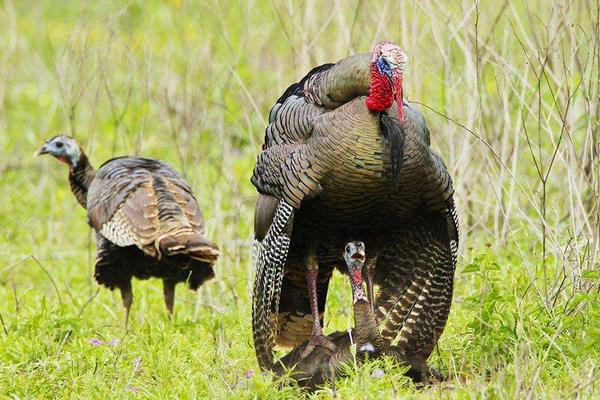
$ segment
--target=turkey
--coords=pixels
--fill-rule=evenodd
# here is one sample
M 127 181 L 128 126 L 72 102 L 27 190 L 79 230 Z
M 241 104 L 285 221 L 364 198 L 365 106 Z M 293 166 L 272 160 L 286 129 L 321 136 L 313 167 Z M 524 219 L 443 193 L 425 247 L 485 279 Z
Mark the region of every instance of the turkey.
M 275 345 L 294 346 L 309 341 L 302 355 L 305 359 L 317 347 L 324 347 L 334 353 L 336 344 L 323 335 L 322 323 L 331 273 L 344 263 L 338 249 L 350 240 L 361 239 L 373 254 L 365 264 L 368 302 L 376 313 L 383 339 L 399 341 L 405 361 L 420 373 L 427 374 L 427 361 L 445 325 L 451 301 L 458 243 L 458 224 L 450 175 L 441 157 L 430 149 L 430 136 L 424 117 L 414 106 L 403 101 L 403 77 L 407 56 L 401 48 L 389 42 L 377 43 L 371 54 L 350 56 L 334 64 L 326 64 L 313 69 L 304 78 L 287 89 L 271 110 L 262 150 L 257 159 L 251 180 L 259 193 L 255 211 L 255 277 L 253 291 L 253 334 L 256 354 L 260 367 L 268 370 L 273 364 Z M 379 287 L 376 300 L 374 285 Z
M 283 376 L 289 369 L 291 372 L 290 376 L 303 386 L 314 388 L 328 380 L 332 380 L 343 372 L 343 366 L 353 361 L 353 356 L 351 350 L 352 345 L 356 345 L 358 360 L 383 356 L 389 356 L 399 363 L 403 363 L 404 359 L 401 348 L 392 345 L 380 335 L 373 310 L 365 295 L 363 288 L 362 270 L 365 260 L 365 245 L 361 242 L 350 242 L 345 246 L 344 257 L 350 278 L 352 292 L 355 327 L 350 335 L 346 332 L 336 332 L 327 336 L 336 346 L 335 353 L 324 347 L 310 353 L 305 359 L 301 356 L 307 346 L 307 342 L 295 348 L 277 362 L 273 368 L 274 373 L 278 376 Z M 413 376 L 413 371 L 409 370 L 406 374 L 418 380 L 421 376 Z M 437 379 L 441 379 L 441 375 L 434 373 Z
M 77 200 L 87 211 L 88 224 L 95 230 L 97 251 L 95 270 L 95 278 L 98 283 L 111 289 L 118 288 L 122 296 L 127 322 L 133 299 L 131 284 L 132 276 L 142 280 L 152 277 L 162 278 L 165 304 L 171 316 L 173 312 L 176 283 L 187 281 L 190 288 L 195 290 L 203 283 L 214 276 L 213 266 L 220 254 L 216 245 L 204 237 L 205 223 L 191 188 L 176 171 L 163 162 L 139 157 L 121 157 L 108 160 L 96 172 L 78 143 L 71 137 L 61 135 L 50 139 L 35 154 L 49 154 L 68 165 L 70 187 Z
M 333 380 L 341 371 L 344 365 L 353 360 L 351 346 L 355 343 L 360 357 L 364 351 L 375 352 L 384 352 L 386 347 L 378 331 L 373 312 L 365 296 L 362 285 L 362 270 L 365 259 L 365 248 L 363 242 L 350 242 L 345 246 L 344 257 L 348 269 L 352 291 L 355 327 L 351 335 L 347 332 L 335 332 L 327 336 L 335 345 L 335 351 L 325 347 L 319 348 L 304 357 L 303 354 L 309 342 L 296 347 L 286 355 L 277 361 L 272 369 L 277 376 L 283 376 L 287 371 L 291 371 L 290 376 L 303 386 L 313 388 L 323 383 L 327 380 Z

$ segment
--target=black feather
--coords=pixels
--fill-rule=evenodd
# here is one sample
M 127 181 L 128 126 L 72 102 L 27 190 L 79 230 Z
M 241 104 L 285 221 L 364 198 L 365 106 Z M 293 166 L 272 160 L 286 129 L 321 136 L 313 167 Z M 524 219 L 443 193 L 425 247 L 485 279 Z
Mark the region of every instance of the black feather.
M 316 67 L 309 71 L 300 81 L 289 86 L 279 99 L 278 98 L 277 103 L 283 104 L 287 98 L 293 95 L 299 96 L 303 96 L 303 90 L 305 82 L 312 76 L 318 73 L 326 71 L 336 64 L 331 63 L 327 63 Z
M 390 117 L 387 113 L 379 113 L 380 119 L 380 124 L 383 135 L 386 139 L 390 148 L 393 180 L 396 185 L 399 185 L 401 172 L 403 161 L 405 138 L 405 132 L 399 121 L 395 118 Z

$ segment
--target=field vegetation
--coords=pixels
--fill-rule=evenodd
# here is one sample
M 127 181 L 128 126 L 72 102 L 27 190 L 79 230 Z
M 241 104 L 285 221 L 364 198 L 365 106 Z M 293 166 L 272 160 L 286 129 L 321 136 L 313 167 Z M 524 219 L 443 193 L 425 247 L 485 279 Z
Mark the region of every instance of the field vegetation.
M 317 65 L 370 50 L 378 40 L 389 39 L 401 45 L 410 57 L 404 81 L 406 97 L 425 113 L 432 135 L 432 146 L 444 156 L 454 178 L 461 223 L 461 242 L 453 305 L 448 324 L 430 363 L 450 377 L 445 383 L 419 390 L 402 375 L 404 370 L 381 361 L 350 368 L 349 376 L 311 395 L 320 398 L 600 398 L 600 236 L 600 4 L 594 0 L 334 1 L 307 0 L 237 1 L 130 1 L 2 0 L 0 8 L 0 396 L 12 398 L 297 398 L 302 391 L 259 373 L 252 345 L 250 319 L 252 215 L 256 193 L 249 179 L 262 139 L 269 109 L 287 86 Z M 216 278 L 195 293 L 178 287 L 175 316 L 170 320 L 163 305 L 161 284 L 158 280 L 134 281 L 134 303 L 127 331 L 119 294 L 97 286 L 93 279 L 95 246 L 84 212 L 69 191 L 66 168 L 51 158 L 31 158 L 46 139 L 61 132 L 76 137 L 96 166 L 115 155 L 142 155 L 166 161 L 183 173 L 194 189 L 208 223 L 208 236 L 222 247 Z M 345 278 L 334 275 L 324 329 L 329 332 L 353 326 L 350 291 Z

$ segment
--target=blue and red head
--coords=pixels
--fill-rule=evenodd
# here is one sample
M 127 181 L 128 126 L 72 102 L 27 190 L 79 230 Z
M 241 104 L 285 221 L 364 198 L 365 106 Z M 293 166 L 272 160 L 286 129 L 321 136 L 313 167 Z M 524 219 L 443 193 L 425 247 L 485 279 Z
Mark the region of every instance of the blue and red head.
M 74 138 L 64 135 L 59 135 L 47 140 L 43 146 L 33 154 L 36 156 L 44 154 L 50 154 L 60 161 L 68 165 L 72 168 L 76 166 L 81 157 L 82 153 L 80 146 Z
M 397 102 L 400 119 L 403 120 L 404 116 L 402 108 L 402 81 L 407 59 L 406 53 L 398 46 L 388 41 L 377 43 L 372 53 L 371 66 L 371 82 L 370 93 L 366 100 L 367 107 L 372 111 L 377 112 L 384 112 L 392 106 L 395 100 L 396 104 Z
M 350 277 L 352 288 L 354 301 L 362 300 L 366 300 L 362 286 L 362 269 L 366 258 L 365 251 L 365 246 L 363 242 L 357 241 L 353 241 L 346 244 L 343 256 L 347 266 Z

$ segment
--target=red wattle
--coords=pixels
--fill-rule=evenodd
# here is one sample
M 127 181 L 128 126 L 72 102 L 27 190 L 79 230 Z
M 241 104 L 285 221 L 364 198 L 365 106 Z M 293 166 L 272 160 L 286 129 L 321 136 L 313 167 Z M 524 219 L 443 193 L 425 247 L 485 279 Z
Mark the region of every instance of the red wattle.
M 403 77 L 401 73 L 393 71 L 392 76 L 392 82 L 394 89 L 394 99 L 396 102 L 398 107 L 398 111 L 399 119 L 403 122 L 405 118 L 403 110 L 403 90 L 402 83 Z
M 369 110 L 376 112 L 382 112 L 391 107 L 394 101 L 394 95 L 388 79 L 377 71 L 376 63 L 371 63 L 371 84 L 369 94 L 366 99 L 366 104 Z
M 353 274 L 353 279 L 355 284 L 360 285 L 362 284 L 362 276 L 360 271 L 358 270 L 354 270 L 352 276 Z

